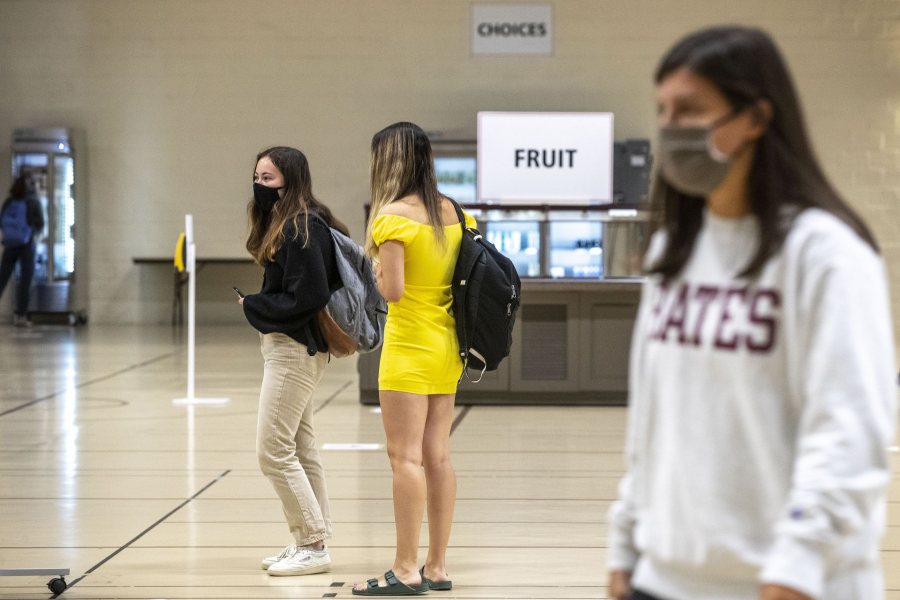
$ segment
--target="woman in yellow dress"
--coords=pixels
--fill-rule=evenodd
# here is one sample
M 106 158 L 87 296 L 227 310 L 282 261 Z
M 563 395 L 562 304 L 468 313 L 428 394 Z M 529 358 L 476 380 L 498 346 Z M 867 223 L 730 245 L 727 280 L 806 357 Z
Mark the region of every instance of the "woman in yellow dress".
M 413 123 L 400 122 L 377 132 L 372 141 L 371 172 L 372 201 L 365 250 L 377 259 L 376 272 L 379 288 L 389 306 L 379 371 L 379 396 L 393 478 L 393 496 L 397 544 L 393 568 L 382 577 L 354 586 L 354 595 L 411 595 L 433 590 L 450 590 L 452 585 L 446 570 L 446 556 L 456 496 L 456 479 L 448 451 L 457 383 L 462 370 L 452 313 L 451 282 L 462 234 L 453 203 L 438 192 L 430 143 L 424 131 Z M 429 546 L 424 566 L 418 567 L 419 533 L 427 499 Z M 475 226 L 474 220 L 467 216 L 467 225 Z

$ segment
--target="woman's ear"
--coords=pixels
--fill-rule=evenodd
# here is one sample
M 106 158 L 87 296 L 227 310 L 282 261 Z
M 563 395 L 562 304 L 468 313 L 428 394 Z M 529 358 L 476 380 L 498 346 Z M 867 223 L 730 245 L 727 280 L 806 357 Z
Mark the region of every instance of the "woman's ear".
M 773 115 L 773 108 L 771 103 L 767 98 L 763 98 L 756 101 L 752 108 L 751 112 L 753 119 L 753 130 L 754 138 L 761 137 L 767 130 L 771 122 Z

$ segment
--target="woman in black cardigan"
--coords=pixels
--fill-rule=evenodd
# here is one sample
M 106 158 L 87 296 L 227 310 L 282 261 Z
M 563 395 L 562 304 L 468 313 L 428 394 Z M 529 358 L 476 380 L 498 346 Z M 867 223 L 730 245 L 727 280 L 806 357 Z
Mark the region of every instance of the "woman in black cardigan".
M 319 573 L 329 570 L 331 560 L 324 543 L 331 535 L 328 495 L 313 426 L 313 394 L 328 362 L 328 349 L 318 325 L 317 313 L 325 307 L 333 291 L 342 285 L 337 270 L 330 232 L 323 221 L 346 233 L 346 227 L 334 218 L 330 210 L 313 196 L 308 164 L 304 154 L 295 148 L 275 147 L 258 154 L 253 180 L 254 198 L 248 208 L 250 229 L 246 247 L 258 264 L 266 268 L 261 292 L 240 298 L 247 319 L 260 333 L 262 354 L 265 362 L 257 429 L 257 453 L 261 469 L 272 483 L 280 499 L 294 542 L 278 554 L 263 559 L 262 566 L 270 575 L 283 576 Z

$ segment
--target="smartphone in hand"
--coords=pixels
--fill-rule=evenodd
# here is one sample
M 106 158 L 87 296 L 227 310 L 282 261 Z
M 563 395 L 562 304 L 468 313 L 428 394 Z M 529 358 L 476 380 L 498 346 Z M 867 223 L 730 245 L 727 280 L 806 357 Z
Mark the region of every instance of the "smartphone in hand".
M 234 286 L 232 288 L 237 294 L 240 298 L 244 298 L 245 296 L 245 294 L 238 288 Z

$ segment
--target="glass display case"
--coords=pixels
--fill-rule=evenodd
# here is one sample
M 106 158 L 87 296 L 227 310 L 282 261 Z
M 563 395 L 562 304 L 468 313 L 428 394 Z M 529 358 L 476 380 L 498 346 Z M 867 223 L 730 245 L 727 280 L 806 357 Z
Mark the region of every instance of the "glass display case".
M 489 241 L 505 255 L 511 259 L 521 277 L 538 277 L 541 272 L 541 235 L 539 223 L 534 221 L 487 221 L 483 229 L 484 236 Z
M 477 219 L 479 229 L 494 246 L 512 260 L 521 278 L 583 279 L 640 277 L 641 258 L 648 230 L 648 214 L 643 207 L 625 207 L 620 204 L 584 206 L 551 206 L 470 204 L 463 207 Z
M 602 224 L 598 221 L 550 221 L 549 226 L 549 240 L 550 248 L 549 275 L 553 278 L 570 278 L 603 277 L 602 258 Z
M 544 204 L 480 203 L 477 197 L 477 175 L 476 144 L 474 140 L 447 140 L 437 139 L 432 142 L 439 191 L 461 203 L 469 214 L 477 218 L 479 229 L 491 243 L 512 260 L 521 278 L 565 279 L 582 280 L 604 278 L 640 277 L 642 255 L 649 227 L 647 209 L 651 157 L 649 139 L 628 139 L 614 143 L 613 162 L 613 202 L 609 204 Z
M 42 129 L 32 128 L 20 128 L 13 131 L 11 162 L 11 176 L 27 175 L 35 185 L 35 191 L 43 210 L 46 224 L 44 230 L 35 235 L 36 264 L 29 313 L 46 316 L 57 315 L 71 323 L 85 322 L 86 279 L 78 271 L 84 265 L 83 238 L 76 243 L 76 224 L 85 214 L 84 198 L 75 190 L 83 179 L 76 175 L 74 131 L 61 128 Z
M 74 160 L 69 147 L 68 137 L 64 130 L 51 130 L 55 135 L 52 140 L 38 144 L 33 141 L 34 135 L 25 143 L 14 144 L 12 159 L 12 176 L 28 175 L 34 184 L 37 196 L 42 206 L 46 222 L 45 231 L 37 232 L 35 284 L 71 280 L 75 269 L 75 250 L 74 229 L 75 223 Z

